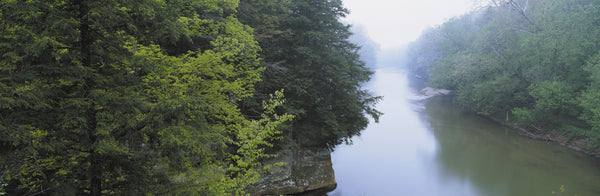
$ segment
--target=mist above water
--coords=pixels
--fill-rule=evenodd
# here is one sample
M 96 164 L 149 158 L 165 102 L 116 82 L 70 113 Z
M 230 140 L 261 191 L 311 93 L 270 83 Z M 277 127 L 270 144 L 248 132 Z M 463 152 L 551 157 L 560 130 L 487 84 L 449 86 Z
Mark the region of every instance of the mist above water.
M 522 137 L 511 130 L 487 120 L 454 104 L 451 96 L 422 97 L 418 95 L 418 89 L 423 88 L 422 83 L 411 83 L 406 73 L 398 69 L 382 68 L 377 70 L 368 88 L 378 95 L 384 96 L 383 101 L 376 107 L 384 113 L 379 123 L 373 123 L 359 136 L 353 138 L 353 145 L 339 145 L 332 154 L 332 162 L 339 187 L 328 195 L 458 195 L 462 196 L 477 195 L 497 196 L 512 195 L 547 195 L 565 185 L 569 194 L 600 195 L 600 164 L 598 160 L 557 145 Z

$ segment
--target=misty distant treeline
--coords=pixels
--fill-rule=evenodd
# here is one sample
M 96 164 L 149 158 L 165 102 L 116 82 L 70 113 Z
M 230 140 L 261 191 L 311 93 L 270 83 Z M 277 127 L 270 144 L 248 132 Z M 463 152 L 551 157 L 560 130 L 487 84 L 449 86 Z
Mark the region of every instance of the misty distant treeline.
M 365 66 L 371 70 L 375 70 L 377 67 L 379 62 L 377 60 L 378 54 L 381 52 L 380 45 L 370 38 L 367 31 L 364 26 L 357 25 L 353 24 L 351 28 L 352 35 L 349 37 L 348 41 L 355 44 L 359 47 L 358 53 L 360 56 L 360 60 L 365 63 Z
M 419 39 L 410 45 L 409 65 L 413 73 L 428 78 L 429 84 L 435 87 L 457 90 L 456 100 L 482 114 L 495 116 L 538 133 L 565 133 L 571 136 L 587 136 L 594 139 L 589 143 L 598 147 L 600 135 L 600 1 L 565 0 L 491 0 L 489 5 L 459 17 L 453 18 L 443 24 L 425 31 Z
M 202 0 L 183 1 L 159 0 L 125 1 L 100 0 L 49 1 L 32 0 L 28 1 L 0 1 L 0 195 L 242 195 L 246 186 L 255 182 L 260 171 L 276 165 L 262 165 L 261 160 L 271 157 L 267 148 L 332 147 L 358 134 L 369 123 L 367 116 L 379 117 L 380 113 L 373 108 L 378 99 L 359 87 L 373 75 L 360 60 L 357 47 L 347 40 L 351 34 L 348 26 L 337 21 L 348 13 L 340 0 Z

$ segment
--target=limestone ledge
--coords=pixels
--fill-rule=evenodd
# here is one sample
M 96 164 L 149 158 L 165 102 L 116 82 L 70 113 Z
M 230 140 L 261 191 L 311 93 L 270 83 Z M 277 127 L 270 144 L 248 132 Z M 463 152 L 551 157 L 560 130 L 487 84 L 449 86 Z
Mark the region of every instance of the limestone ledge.
M 334 189 L 337 185 L 332 165 L 330 151 L 322 148 L 305 148 L 303 149 L 288 149 L 277 152 L 278 157 L 274 159 L 269 160 L 264 164 L 271 164 L 279 162 L 286 162 L 284 166 L 274 168 L 262 174 L 258 182 L 246 190 L 252 195 L 289 195 L 300 194 L 317 195 L 326 193 Z

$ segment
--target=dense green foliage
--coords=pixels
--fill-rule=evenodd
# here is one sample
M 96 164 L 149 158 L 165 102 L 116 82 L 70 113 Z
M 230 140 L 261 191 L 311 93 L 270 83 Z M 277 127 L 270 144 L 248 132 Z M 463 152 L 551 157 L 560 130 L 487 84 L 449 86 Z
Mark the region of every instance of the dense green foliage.
M 599 61 L 600 43 L 600 2 L 568 0 L 561 1 L 543 0 L 499 0 L 486 7 L 450 20 L 440 26 L 427 30 L 411 47 L 411 69 L 418 74 L 427 76 L 432 86 L 457 90 L 457 101 L 482 114 L 500 116 L 518 125 L 537 131 L 545 132 L 550 131 L 589 136 L 596 139 L 600 138 L 600 75 Z
M 268 157 L 263 148 L 270 145 L 271 139 L 279 132 L 274 128 L 292 116 L 274 114 L 275 107 L 282 104 L 282 92 L 263 104 L 263 116 L 251 120 L 244 117 L 236 104 L 244 98 L 250 97 L 263 69 L 259 67 L 258 53 L 260 49 L 250 28 L 238 22 L 234 15 L 238 2 L 229 0 L 193 1 L 104 1 L 89 0 L 68 1 L 0 1 L 0 133 L 0 161 L 2 182 L 9 182 L 6 191 L 12 195 L 71 195 L 88 194 L 92 195 L 119 194 L 123 195 L 164 194 L 192 195 L 238 193 L 257 178 L 261 158 Z
M 240 15 L 242 22 L 249 24 L 256 29 L 256 36 L 263 50 L 264 61 L 263 65 L 266 69 L 263 80 L 257 87 L 258 94 L 265 94 L 277 89 L 285 89 L 288 102 L 281 111 L 292 114 L 296 117 L 289 127 L 283 132 L 286 137 L 284 143 L 288 145 L 294 144 L 302 146 L 327 146 L 332 147 L 351 138 L 365 128 L 369 121 L 366 115 L 370 115 L 377 120 L 380 113 L 372 107 L 380 99 L 370 95 L 367 91 L 363 90 L 360 85 L 369 80 L 372 74 L 360 59 L 357 46 L 347 41 L 351 34 L 349 26 L 339 22 L 339 18 L 345 16 L 348 12 L 342 5 L 341 0 L 293 0 L 289 1 L 271 0 L 249 0 L 241 2 L 240 9 Z M 252 111 L 252 104 L 248 103 L 248 110 Z
M 359 59 L 356 46 L 348 42 L 349 27 L 337 21 L 347 13 L 340 1 L 322 0 L 301 1 L 271 0 L 244 1 L 230 0 L 197 0 L 193 1 L 161 0 L 125 1 L 91 0 L 22 1 L 0 0 L 0 140 L 0 194 L 31 195 L 221 195 L 240 194 L 259 177 L 259 172 L 275 165 L 261 165 L 260 161 L 271 156 L 266 151 L 277 139 L 284 138 L 285 144 L 332 146 L 358 134 L 368 123 L 367 114 L 376 118 L 381 114 L 372 107 L 378 99 L 359 87 L 372 74 Z M 288 102 L 284 103 L 281 89 L 285 89 Z

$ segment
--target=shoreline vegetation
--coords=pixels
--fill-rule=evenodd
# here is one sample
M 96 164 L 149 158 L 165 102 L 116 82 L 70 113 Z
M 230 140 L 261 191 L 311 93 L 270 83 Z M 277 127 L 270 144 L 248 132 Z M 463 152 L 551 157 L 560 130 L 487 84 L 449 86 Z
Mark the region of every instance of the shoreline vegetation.
M 551 133 L 544 133 L 532 132 L 522 127 L 515 126 L 508 123 L 504 120 L 499 118 L 495 118 L 491 116 L 483 115 L 480 114 L 478 115 L 493 122 L 514 130 L 520 135 L 531 139 L 545 141 L 564 146 L 574 151 L 580 152 L 600 159 L 600 151 L 598 148 L 590 147 L 588 143 L 590 139 L 589 137 L 581 136 L 572 136 L 566 135 L 569 133 L 557 133 L 559 132 Z
M 455 101 L 480 115 L 517 130 L 523 135 L 536 139 L 554 142 L 597 157 L 600 149 L 600 24 L 600 2 L 569 0 L 560 1 L 546 0 L 497 0 L 487 1 L 487 5 L 458 17 L 452 18 L 440 25 L 424 31 L 418 39 L 409 45 L 406 64 L 413 75 L 426 81 L 428 85 L 434 88 L 452 90 L 455 95 Z
M 513 130 L 518 134 L 531 139 L 545 141 L 564 146 L 574 151 L 580 152 L 592 156 L 596 158 L 600 158 L 600 149 L 592 147 L 588 145 L 590 138 L 582 136 L 571 136 L 567 133 L 553 132 L 537 132 L 528 130 L 522 127 L 516 126 L 512 124 L 508 120 L 478 113 L 477 115 L 494 123 L 504 126 Z M 453 91 L 445 89 L 438 89 L 431 87 L 427 86 L 419 90 L 419 94 L 426 97 L 443 96 L 452 95 Z M 469 107 L 464 105 L 463 105 L 463 107 Z

